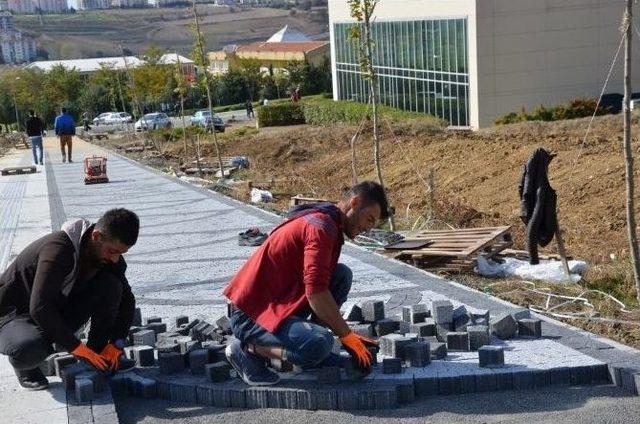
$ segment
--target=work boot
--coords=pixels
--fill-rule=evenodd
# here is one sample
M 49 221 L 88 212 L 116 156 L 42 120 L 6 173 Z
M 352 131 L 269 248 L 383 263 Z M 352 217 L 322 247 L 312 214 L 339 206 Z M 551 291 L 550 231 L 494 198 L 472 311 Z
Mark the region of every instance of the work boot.
M 62 157 L 62 162 L 65 163 L 66 163 L 66 157 L 64 154 Z
M 251 386 L 267 386 L 277 384 L 280 379 L 276 373 L 268 369 L 263 359 L 246 351 L 239 340 L 236 340 L 226 347 L 225 354 L 228 361 L 234 368 L 245 383 Z
M 31 370 L 14 370 L 18 378 L 18 381 L 21 386 L 26 389 L 32 391 L 42 390 L 48 388 L 48 381 L 47 379 L 39 368 L 35 368 Z
M 72 159 L 70 157 L 68 161 L 69 163 L 73 163 Z

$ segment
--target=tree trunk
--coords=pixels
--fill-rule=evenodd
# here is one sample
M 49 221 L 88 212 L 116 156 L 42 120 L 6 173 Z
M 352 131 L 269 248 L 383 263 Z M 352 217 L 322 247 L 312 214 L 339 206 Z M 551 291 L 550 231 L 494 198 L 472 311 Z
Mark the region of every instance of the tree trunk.
M 624 79 L 624 89 L 623 112 L 624 113 L 623 136 L 625 163 L 626 191 L 626 210 L 627 226 L 631 257 L 638 300 L 640 301 L 640 259 L 639 255 L 635 215 L 634 196 L 633 159 L 631 147 L 631 113 L 630 109 L 631 89 L 631 59 L 632 49 L 631 45 L 632 37 L 632 10 L 633 0 L 627 0 L 626 5 L 626 10 L 623 27 L 626 33 L 625 46 Z

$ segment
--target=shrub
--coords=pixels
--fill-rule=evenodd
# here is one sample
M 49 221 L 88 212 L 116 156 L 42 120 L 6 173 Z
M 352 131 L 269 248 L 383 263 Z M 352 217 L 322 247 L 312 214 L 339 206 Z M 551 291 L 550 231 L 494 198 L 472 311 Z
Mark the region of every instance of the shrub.
M 527 113 L 524 106 L 519 113 L 513 112 L 507 114 L 494 121 L 495 125 L 502 125 L 525 121 L 552 121 L 573 119 L 592 116 L 596 108 L 597 100 L 590 98 L 576 98 L 564 104 L 557 105 L 550 108 L 541 105 L 530 114 Z M 603 115 L 615 113 L 610 107 L 599 106 L 596 115 Z
M 283 102 L 281 103 L 273 103 L 266 106 L 259 107 L 257 111 L 258 115 L 258 124 L 260 127 L 275 126 L 282 126 L 300 124 L 305 124 L 305 117 L 301 103 L 287 102 Z

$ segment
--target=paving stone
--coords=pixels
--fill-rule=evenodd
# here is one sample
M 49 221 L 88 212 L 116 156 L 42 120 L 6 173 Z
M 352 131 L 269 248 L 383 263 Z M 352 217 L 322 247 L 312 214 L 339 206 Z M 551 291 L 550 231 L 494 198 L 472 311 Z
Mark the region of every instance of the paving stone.
M 133 352 L 133 346 L 126 346 L 125 348 L 124 346 L 123 352 L 126 358 L 129 359 L 133 360 L 134 359 Z
M 513 384 L 513 389 L 518 390 L 527 390 L 535 388 L 535 378 L 534 373 L 530 370 L 526 370 L 522 371 L 518 371 L 512 374 Z
M 497 379 L 496 374 L 492 373 L 483 373 L 475 375 L 476 385 L 476 392 L 493 392 L 497 390 Z
M 73 424 L 80 423 L 84 424 L 89 423 L 93 424 L 92 408 L 88 402 L 83 402 L 82 404 L 78 404 L 77 401 L 72 400 L 72 398 L 75 398 L 75 387 L 71 392 L 67 394 L 68 401 L 67 410 L 67 416 L 68 422 Z
M 417 337 L 413 336 L 413 337 L 404 335 L 406 336 L 401 336 L 397 338 L 392 339 L 390 343 L 389 356 L 403 360 L 405 359 L 404 347 L 413 342 L 417 341 Z
M 123 373 L 117 373 L 111 377 L 108 382 L 112 391 L 112 393 L 123 394 L 126 392 L 126 380 L 129 378 Z
M 453 321 L 453 327 L 456 331 L 460 332 L 462 331 L 466 331 L 467 326 L 471 324 L 471 317 L 467 309 L 464 305 L 460 305 L 454 308 L 452 315 Z
M 361 307 L 364 321 L 372 323 L 381 320 L 385 318 L 385 313 L 384 302 L 379 300 L 367 300 L 361 303 Z
M 140 308 L 135 308 L 134 313 L 131 324 L 131 326 L 141 326 L 142 324 L 142 317 Z
M 479 367 L 499 367 L 504 365 L 504 348 L 500 346 L 483 346 L 478 349 L 479 361 Z
M 183 355 L 179 353 L 175 352 L 170 352 L 166 353 L 158 353 L 158 362 L 161 374 L 171 374 L 183 371 L 185 368 L 185 363 Z
M 529 309 L 520 308 L 521 309 L 511 312 L 512 317 L 517 321 L 523 319 L 527 319 L 531 318 L 531 313 Z
M 414 402 L 416 398 L 415 387 L 413 381 L 405 381 L 397 383 L 396 387 L 397 397 L 398 402 L 403 403 L 407 403 Z
M 148 330 L 152 330 L 157 335 L 161 333 L 163 333 L 167 331 L 167 325 L 166 323 L 158 322 L 152 322 L 154 323 L 150 323 L 145 326 Z
M 446 342 L 447 338 L 447 334 L 452 331 L 453 331 L 452 327 L 452 323 L 445 323 L 441 324 L 436 324 L 436 336 L 438 340 L 442 342 Z
M 188 316 L 184 315 L 180 315 L 176 317 L 175 318 L 175 327 L 178 328 L 182 325 L 185 324 L 186 324 L 190 321 L 189 320 Z
M 56 366 L 55 359 L 64 356 L 69 356 L 65 353 L 56 352 L 46 357 L 44 361 L 39 364 L 39 367 L 45 376 L 52 376 L 56 375 Z
M 612 364 L 608 364 L 609 378 L 609 379 L 612 383 L 613 384 L 619 387 L 622 387 L 622 383 L 621 368 L 616 366 Z
M 358 409 L 365 410 L 371 410 L 376 409 L 376 402 L 375 393 L 372 389 L 371 385 L 367 385 L 358 391 Z
M 553 368 L 549 370 L 550 378 L 550 384 L 554 385 L 569 386 L 571 379 L 570 374 L 570 369 L 567 367 L 559 367 L 557 368 Z
M 428 342 L 414 342 L 409 344 L 405 348 L 405 356 L 409 366 L 414 367 L 423 367 L 427 365 L 431 362 L 431 357 L 430 346 Z
M 76 358 L 72 355 L 66 354 L 67 355 L 58 356 L 53 359 L 54 363 L 54 367 L 55 373 L 58 377 L 62 377 L 61 370 L 66 367 L 70 365 L 78 362 Z
M 359 394 L 358 389 L 344 388 L 342 389 L 336 390 L 337 398 L 337 409 L 343 411 L 351 411 L 359 409 L 359 401 L 358 394 Z
M 396 320 L 388 318 L 377 321 L 375 325 L 375 332 L 378 337 L 393 333 L 399 330 L 400 326 L 400 322 Z
M 398 407 L 398 392 L 393 387 L 389 388 L 381 388 L 375 387 L 373 390 L 374 405 L 373 409 L 380 410 L 392 409 Z
M 461 374 L 460 377 L 460 393 L 464 394 L 469 393 L 474 393 L 477 391 L 476 384 L 476 374 Z
M 209 360 L 209 351 L 206 349 L 197 349 L 189 352 L 189 365 L 191 373 L 195 375 L 201 375 L 205 373 L 205 366 Z
M 402 360 L 399 358 L 384 358 L 382 362 L 382 368 L 383 374 L 395 374 L 402 373 Z
M 490 311 L 485 309 L 478 309 L 467 306 L 467 311 L 469 312 L 473 325 L 488 325 L 490 318 Z
M 80 373 L 75 376 L 75 382 L 79 379 L 85 379 L 91 381 L 93 386 L 93 392 L 98 393 L 104 391 L 107 385 L 106 380 L 105 374 L 96 371 L 92 369 Z
M 462 393 L 462 384 L 461 377 L 456 375 L 447 375 L 439 377 L 438 383 L 438 395 L 456 395 Z
M 467 332 L 451 332 L 447 334 L 447 347 L 448 351 L 468 351 L 469 347 L 469 338 Z
M 135 361 L 137 366 L 144 367 L 153 366 L 155 363 L 154 352 L 154 348 L 150 346 L 133 346 L 133 358 Z
M 589 385 L 591 384 L 591 380 L 592 366 L 571 366 L 570 369 L 570 383 L 572 386 Z
M 446 358 L 447 356 L 447 347 L 445 343 L 437 342 L 430 342 L 431 359 L 434 360 L 441 360 Z
M 414 381 L 415 393 L 418 398 L 421 398 L 429 396 L 435 396 L 439 393 L 438 380 L 435 376 L 431 377 L 414 377 Z
M 416 334 L 420 337 L 430 337 L 436 335 L 436 324 L 432 318 L 426 318 L 423 322 L 412 324 L 410 326 L 410 332 Z
M 213 363 L 222 361 L 226 361 L 225 351 L 226 345 L 216 342 L 213 341 L 209 342 L 205 342 L 209 344 L 202 343 L 202 348 L 208 349 L 209 355 L 209 363 Z
M 268 408 L 293 409 L 298 409 L 297 396 L 297 390 L 289 388 L 273 387 L 268 392 Z
M 165 332 L 156 334 L 156 342 L 162 342 L 166 341 L 175 342 L 176 339 L 182 337 L 178 332 L 172 331 L 169 331 Z
M 312 395 L 312 393 L 308 390 L 301 389 L 297 391 L 297 403 L 300 409 L 309 410 L 317 410 L 317 396 Z M 336 403 L 337 405 L 337 398 Z
M 403 306 L 402 313 L 402 320 L 407 323 L 414 324 L 424 322 L 426 318 L 430 317 L 430 312 L 428 309 L 426 304 L 417 304 L 415 305 L 407 306 Z
M 393 341 L 404 337 L 402 334 L 392 334 L 386 335 L 379 338 L 379 346 L 381 351 L 383 355 L 388 356 L 393 356 L 392 351 Z
M 140 330 L 140 331 L 133 333 L 133 344 L 136 345 L 153 346 L 156 342 L 156 334 L 154 330 Z
M 198 341 L 189 340 L 189 341 L 180 342 L 180 353 L 182 354 L 185 361 L 185 366 L 188 367 L 189 365 L 189 355 L 192 351 L 197 350 L 201 348 L 201 343 Z
M 138 396 L 144 399 L 154 399 L 157 395 L 157 384 L 155 380 L 147 378 L 142 378 L 138 380 L 137 389 L 137 396 Z
M 525 318 L 517 321 L 518 327 L 518 336 L 522 338 L 527 338 L 538 339 L 542 337 L 541 326 L 541 320 L 535 319 Z
M 245 390 L 246 398 L 246 402 L 247 408 L 257 409 L 261 409 L 268 408 L 269 404 L 268 399 L 269 392 L 271 388 L 255 387 L 250 387 Z
M 498 391 L 513 390 L 513 372 L 509 371 L 505 372 L 495 372 L 496 380 L 496 390 Z
M 451 302 L 447 300 L 438 300 L 432 302 L 432 307 L 431 309 L 432 315 L 436 324 L 453 323 L 453 306 Z
M 534 386 L 537 388 L 542 388 L 547 387 L 551 385 L 551 375 L 550 371 L 545 369 L 546 370 L 535 370 L 533 374 L 534 374 Z
M 315 403 L 315 409 L 320 410 L 337 410 L 337 394 L 336 390 L 318 390 L 309 392 L 309 395 L 311 399 L 311 402 Z
M 161 323 L 162 321 L 161 317 L 156 316 L 152 316 L 145 319 L 145 325 L 151 324 L 154 323 Z
M 636 383 L 636 377 L 635 379 L 636 370 L 631 368 L 622 367 L 620 371 L 621 375 L 622 388 L 631 394 L 635 395 L 638 394 Z
M 372 366 L 374 367 L 378 365 L 378 361 L 377 357 L 378 357 L 379 348 L 375 347 L 368 347 L 368 350 L 372 357 Z
M 374 337 L 374 328 L 372 324 L 357 324 L 349 327 L 355 333 L 369 338 Z
M 174 340 L 163 340 L 161 341 L 157 341 L 155 344 L 155 348 L 157 349 L 158 353 L 165 353 L 174 352 L 179 353 L 180 351 L 180 344 L 178 343 Z
M 231 331 L 231 327 L 229 317 L 225 316 L 222 316 L 217 319 L 215 323 L 217 327 L 226 333 L 230 333 Z
M 63 367 L 60 371 L 59 377 L 62 379 L 64 387 L 68 390 L 74 390 L 75 386 L 75 377 L 78 375 L 91 370 L 91 368 L 83 362 L 75 362 L 70 364 Z
M 326 367 L 322 367 L 316 370 L 316 376 L 319 383 L 324 384 L 338 384 L 341 379 L 340 371 L 340 367 L 336 366 L 330 366 Z
M 347 321 L 362 322 L 364 321 L 364 319 L 361 307 L 355 304 L 354 304 L 343 314 L 343 318 Z
M 495 316 L 490 319 L 490 329 L 491 333 L 495 335 L 499 338 L 503 340 L 513 338 L 516 334 L 518 329 L 517 322 L 511 314 L 507 313 L 503 313 Z
M 467 331 L 469 340 L 469 351 L 476 351 L 482 346 L 490 344 L 491 340 L 489 331 L 489 327 L 484 325 L 473 325 L 467 327 Z
M 607 364 L 592 365 L 592 384 L 608 384 L 610 383 Z
M 197 400 L 196 389 L 197 386 L 192 383 L 183 382 L 177 381 L 170 381 L 169 384 L 169 399 L 178 402 L 196 403 Z
M 76 401 L 79 403 L 84 403 L 89 402 L 93 399 L 94 395 L 93 388 L 93 383 L 91 380 L 84 378 L 80 378 L 75 380 L 74 384 Z
M 207 385 L 200 385 L 196 387 L 197 403 L 219 407 L 231 407 L 230 391 L 224 386 L 218 387 Z
M 370 367 L 368 371 L 363 370 L 355 364 L 355 363 L 352 359 L 345 362 L 344 366 L 344 370 L 348 381 L 353 382 L 359 381 L 363 379 L 372 372 Z
M 223 361 L 205 365 L 205 373 L 208 379 L 212 382 L 220 382 L 225 381 L 230 379 L 230 374 L 231 366 L 226 362 L 221 362 Z
M 399 323 L 398 330 L 395 332 L 398 334 L 404 335 L 411 332 L 411 328 L 412 324 L 409 323 L 404 321 L 400 321 Z
M 229 391 L 230 400 L 231 404 L 230 406 L 234 408 L 245 408 L 247 407 L 245 390 L 241 388 L 230 388 Z

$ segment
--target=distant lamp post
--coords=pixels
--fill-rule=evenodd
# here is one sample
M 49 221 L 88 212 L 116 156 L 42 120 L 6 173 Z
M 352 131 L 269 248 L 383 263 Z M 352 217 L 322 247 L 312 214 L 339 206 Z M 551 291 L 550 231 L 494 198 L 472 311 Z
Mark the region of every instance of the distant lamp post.
M 16 91 L 14 88 L 13 92 L 14 108 L 15 112 L 15 116 L 16 120 L 17 130 L 20 131 L 20 126 L 18 110 L 17 103 L 16 95 Z M 20 80 L 20 77 L 16 77 L 15 79 L 16 81 Z

